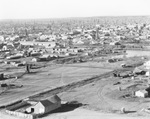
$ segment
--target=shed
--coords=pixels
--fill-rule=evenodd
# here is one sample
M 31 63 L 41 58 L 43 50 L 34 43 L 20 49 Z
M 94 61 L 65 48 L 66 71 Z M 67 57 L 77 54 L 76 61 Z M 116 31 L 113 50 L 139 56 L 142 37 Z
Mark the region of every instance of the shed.
M 150 69 L 150 61 L 148 61 L 144 63 L 144 66 L 147 68 L 145 69 Z
M 149 77 L 150 76 L 150 72 L 148 70 L 145 75 L 145 76 Z
M 26 112 L 31 113 L 38 114 L 42 114 L 47 113 L 56 109 L 60 107 L 61 105 L 61 99 L 56 95 L 54 96 L 52 96 L 52 97 L 48 99 L 42 100 L 38 102 L 34 105 L 26 109 Z
M 145 90 L 139 90 L 135 92 L 135 96 L 139 97 L 143 97 L 144 98 L 148 96 L 148 92 Z

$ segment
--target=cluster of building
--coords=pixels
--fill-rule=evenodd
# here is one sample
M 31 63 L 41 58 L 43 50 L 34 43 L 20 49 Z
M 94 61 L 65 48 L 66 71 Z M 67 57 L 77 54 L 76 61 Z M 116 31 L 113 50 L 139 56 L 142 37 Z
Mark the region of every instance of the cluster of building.
M 150 35 L 150 25 L 148 24 L 135 24 L 131 25 L 113 26 L 106 27 L 101 25 L 97 25 L 93 28 L 89 29 L 85 29 L 81 27 L 78 27 L 66 33 L 57 34 L 55 33 L 46 33 L 42 32 L 36 33 L 26 33 L 26 35 L 22 36 L 22 34 L 12 34 L 10 35 L 6 34 L 0 35 L 0 47 L 1 57 L 6 56 L 8 60 L 9 59 L 17 57 L 22 57 L 26 55 L 24 54 L 29 54 L 33 55 L 37 53 L 45 54 L 46 53 L 51 55 L 49 56 L 62 57 L 76 55 L 81 53 L 85 53 L 89 52 L 93 53 L 94 51 L 98 51 L 103 49 L 112 50 L 112 48 L 120 49 L 137 48 L 143 48 L 147 46 L 143 45 L 144 46 L 137 44 L 140 42 L 148 44 L 149 43 Z M 91 48 L 88 46 L 98 46 L 98 48 Z

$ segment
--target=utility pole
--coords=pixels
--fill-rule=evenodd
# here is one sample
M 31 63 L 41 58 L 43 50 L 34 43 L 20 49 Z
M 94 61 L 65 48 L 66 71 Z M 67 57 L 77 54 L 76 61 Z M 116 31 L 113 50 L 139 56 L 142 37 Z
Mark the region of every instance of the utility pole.
M 27 64 L 26 67 L 26 72 L 29 73 L 30 73 L 30 69 L 31 65 L 29 64 Z
M 98 25 L 96 25 L 96 36 L 95 40 L 98 41 L 100 40 L 99 36 L 99 32 L 100 26 Z

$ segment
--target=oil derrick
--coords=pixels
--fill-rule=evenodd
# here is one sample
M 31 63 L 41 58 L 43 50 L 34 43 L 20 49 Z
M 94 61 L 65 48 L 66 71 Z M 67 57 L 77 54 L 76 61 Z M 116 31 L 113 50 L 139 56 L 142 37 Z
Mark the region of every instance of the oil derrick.
M 34 21 L 31 32 L 34 33 L 36 33 L 36 25 L 35 21 Z
M 28 37 L 28 33 L 26 28 L 25 31 L 25 36 Z
M 100 26 L 98 25 L 96 25 L 96 40 L 98 41 L 100 39 L 99 36 L 99 30 Z
M 16 29 L 18 28 L 14 27 L 12 33 L 12 35 L 15 35 L 17 30 Z
M 35 33 L 35 26 L 33 24 L 32 29 L 32 31 L 30 32 Z
M 52 30 L 52 26 L 49 24 L 48 23 L 47 28 L 50 30 Z

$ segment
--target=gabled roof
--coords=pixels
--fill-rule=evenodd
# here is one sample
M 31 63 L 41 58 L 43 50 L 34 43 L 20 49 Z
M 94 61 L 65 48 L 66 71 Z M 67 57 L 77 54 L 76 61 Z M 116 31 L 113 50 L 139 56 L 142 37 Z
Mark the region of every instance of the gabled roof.
M 43 100 L 38 103 L 40 103 L 45 107 L 52 105 L 54 104 L 48 100 Z
M 48 100 L 52 102 L 53 103 L 60 102 L 62 100 L 56 95 L 53 96 L 48 99 Z
M 137 92 L 145 93 L 149 93 L 145 90 L 138 90 Z
M 56 95 L 53 96 L 48 99 L 42 100 L 38 103 L 40 103 L 45 106 L 53 105 L 54 104 L 61 101 L 61 99 Z

